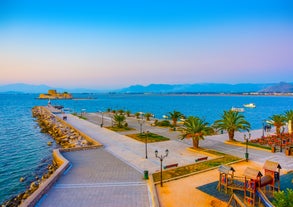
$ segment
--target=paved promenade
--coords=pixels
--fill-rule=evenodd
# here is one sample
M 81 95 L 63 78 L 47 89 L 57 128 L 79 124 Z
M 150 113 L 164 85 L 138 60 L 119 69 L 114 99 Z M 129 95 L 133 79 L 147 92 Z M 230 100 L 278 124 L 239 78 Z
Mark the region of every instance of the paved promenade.
M 36 206 L 49 207 L 72 207 L 76 206 L 81 207 L 97 206 L 110 207 L 125 207 L 123 206 L 135 207 L 139 206 L 146 207 L 150 206 L 148 187 L 142 177 L 142 174 L 128 165 L 118 159 L 100 147 L 99 149 L 63 153 L 64 157 L 70 161 L 71 165 L 69 169 L 63 174 L 57 182 L 43 198 L 39 202 Z
M 153 154 L 154 150 L 157 149 L 162 152 L 167 148 L 170 152 L 170 157 L 166 157 L 166 162 L 172 163 L 177 162 L 182 165 L 187 163 L 187 162 L 194 163 L 194 158 L 200 155 L 191 154 L 192 158 L 188 158 L 187 154 L 189 154 L 186 148 L 192 146 L 191 139 L 179 140 L 180 132 L 176 131 L 169 130 L 168 128 L 159 127 L 155 127 L 151 126 L 151 122 L 144 122 L 142 129 L 144 131 L 148 131 L 162 135 L 171 139 L 171 141 L 163 142 L 159 143 L 147 144 L 151 146 L 149 151 Z M 244 146 L 236 146 L 224 143 L 228 140 L 228 134 L 219 134 L 221 135 L 207 136 L 206 135 L 205 140 L 200 140 L 200 147 L 212 149 L 244 158 L 244 155 L 246 150 Z M 272 153 L 264 150 L 256 149 L 249 147 L 248 151 L 249 153 L 249 159 L 254 161 L 262 165 L 267 160 L 279 162 L 282 167 L 283 171 L 293 171 L 293 156 L 286 156 L 284 152 L 282 153 L 280 152 Z M 131 117 L 126 120 L 130 127 L 136 129 L 136 131 L 124 132 L 121 134 L 132 133 L 139 133 L 140 127 L 138 123 L 136 118 Z M 88 120 L 96 124 L 101 123 L 101 119 L 100 114 L 95 113 L 87 114 Z M 252 139 L 261 137 L 263 132 L 262 130 L 254 130 L 250 132 Z M 244 141 L 244 133 L 248 137 L 248 133 L 235 132 L 235 139 L 239 141 Z M 111 125 L 109 117 L 105 117 L 103 121 L 104 125 Z M 143 149 L 139 147 L 136 151 L 143 157 Z M 186 163 L 181 161 L 181 159 L 185 159 Z M 152 167 L 148 169 L 157 169 L 156 167 L 154 168 Z M 144 145 L 141 142 L 140 145 Z M 158 163 L 154 160 L 153 162 Z M 126 139 L 131 141 L 131 139 Z M 147 165 L 148 167 L 151 165 Z
M 67 173 L 61 177 L 49 192 L 38 204 L 38 206 L 96 206 L 99 202 L 103 206 L 153 206 L 151 196 L 143 177 L 143 171 L 147 170 L 151 173 L 158 171 L 160 168 L 160 161 L 155 156 L 154 151 L 158 150 L 159 154 L 164 153 L 165 149 L 169 149 L 169 155 L 164 160 L 164 165 L 175 163 L 179 163 L 179 166 L 194 163 L 194 159 L 204 156 L 186 149 L 191 146 L 191 140 L 178 140 L 179 132 L 152 126 L 148 123 L 144 123 L 143 127 L 143 131 L 150 131 L 171 138 L 171 140 L 167 141 L 148 144 L 148 159 L 145 158 L 145 144 L 129 138 L 122 134 L 117 133 L 100 126 L 101 118 L 99 114 L 86 114 L 89 121 L 84 120 L 69 114 L 67 116 L 67 122 L 87 134 L 101 143 L 105 146 L 103 149 L 65 153 L 64 156 L 72 163 L 72 167 L 66 171 Z M 226 134 L 212 136 L 208 136 L 204 141 L 200 141 L 200 147 L 213 149 L 241 157 L 244 157 L 245 147 L 225 144 L 225 142 L 228 138 Z M 271 153 L 263 150 L 249 149 L 249 158 L 261 165 L 267 160 L 278 161 L 285 171 L 293 170 L 293 161 L 292 157 L 285 156 L 284 153 Z M 134 130 L 127 133 L 138 133 L 140 128 L 134 117 L 126 120 Z M 263 130 L 257 130 L 252 132 L 252 137 L 260 137 Z M 111 125 L 111 119 L 104 117 L 104 125 Z M 239 140 L 243 140 L 243 134 L 237 133 L 235 138 Z

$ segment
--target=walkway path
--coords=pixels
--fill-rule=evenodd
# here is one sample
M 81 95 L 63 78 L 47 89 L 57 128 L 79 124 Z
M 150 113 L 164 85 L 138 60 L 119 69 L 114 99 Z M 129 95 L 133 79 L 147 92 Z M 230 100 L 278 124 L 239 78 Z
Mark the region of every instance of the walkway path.
M 71 166 L 50 190 L 48 194 L 43 197 L 36 206 L 49 207 L 71 207 L 75 206 L 82 207 L 96 206 L 111 207 L 125 207 L 123 206 L 135 207 L 140 206 L 145 207 L 149 207 L 150 205 L 147 186 L 140 173 L 101 148 L 98 149 L 63 153 L 64 157 L 71 161 Z
M 44 198 L 39 202 L 39 206 L 73 206 L 93 206 L 90 204 L 102 203 L 101 206 L 151 206 L 150 197 L 145 183 L 142 178 L 144 169 L 152 173 L 160 169 L 160 162 L 155 156 L 154 151 L 158 150 L 159 154 L 164 153 L 165 149 L 169 149 L 169 155 L 164 161 L 164 165 L 168 164 L 179 163 L 179 166 L 194 163 L 194 159 L 203 156 L 186 149 L 191 146 L 190 140 L 178 141 L 179 132 L 175 131 L 171 131 L 165 128 L 153 127 L 148 123 L 144 123 L 143 130 L 153 132 L 171 138 L 171 140 L 167 141 L 148 144 L 148 159 L 145 158 L 145 144 L 129 138 L 100 126 L 99 114 L 87 114 L 89 121 L 86 121 L 69 114 L 67 116 L 67 122 L 76 128 L 84 132 L 104 145 L 104 149 L 65 153 L 65 157 L 69 159 L 72 164 L 72 168 L 68 170 L 66 175 L 63 175 Z M 227 139 L 226 134 L 212 136 L 208 136 L 205 140 L 200 142 L 200 146 L 235 155 L 240 157 L 244 157 L 245 147 L 229 145 L 224 143 Z M 284 170 L 293 170 L 293 159 L 281 153 L 272 153 L 261 150 L 249 149 L 250 159 L 257 162 L 261 165 L 267 160 L 271 160 L 279 162 Z M 137 122 L 134 118 L 128 120 L 129 125 L 136 129 L 128 133 L 137 133 L 139 129 Z M 104 117 L 104 125 L 111 125 L 111 119 Z M 262 131 L 258 130 L 252 132 L 252 137 L 258 136 Z M 235 138 L 243 141 L 243 134 L 237 133 Z M 73 198 L 71 205 L 67 203 Z M 123 203 L 126 199 L 127 205 Z
M 180 161 L 183 157 L 179 155 L 184 154 L 185 159 L 187 151 L 186 148 L 192 146 L 191 140 L 182 140 L 178 139 L 180 136 L 180 132 L 176 131 L 169 130 L 168 128 L 159 127 L 155 127 L 151 126 L 151 122 L 145 122 L 143 125 L 143 131 L 148 131 L 159 134 L 166 137 L 171 138 L 171 141 L 163 142 L 159 143 L 149 144 L 151 147 L 150 152 L 153 153 L 155 149 L 161 150 L 162 153 L 167 147 L 173 160 L 180 163 Z M 224 143 L 228 140 L 228 134 L 219 134 L 221 135 L 207 136 L 206 135 L 205 140 L 200 140 L 200 147 L 207 148 L 226 153 L 240 157 L 244 157 L 246 149 L 242 146 L 236 146 Z M 284 171 L 293 171 L 293 156 L 285 156 L 284 152 L 272 153 L 264 150 L 249 148 L 249 159 L 254 161 L 262 165 L 267 160 L 279 162 L 282 167 Z M 130 117 L 132 118 L 127 118 L 127 122 L 131 128 L 137 129 L 135 131 L 125 132 L 122 134 L 133 133 L 139 133 L 139 125 L 136 118 Z M 86 114 L 89 121 L 97 123 L 101 123 L 101 119 L 100 114 L 95 113 Z M 263 130 L 254 130 L 250 132 L 252 138 L 258 138 L 262 136 Z M 244 133 L 236 132 L 235 135 L 235 139 L 239 141 L 244 141 Z M 105 120 L 105 114 L 104 117 L 104 125 L 111 126 L 111 120 L 108 116 Z M 190 159 L 187 158 L 190 163 L 194 163 L 194 157 L 201 155 L 194 155 L 193 157 L 191 153 L 192 158 Z M 142 157 L 143 148 L 137 148 L 137 153 L 140 153 Z M 167 163 L 169 158 L 167 158 L 166 161 Z M 246 133 L 247 137 L 249 135 Z M 185 162 L 181 164 L 185 164 Z

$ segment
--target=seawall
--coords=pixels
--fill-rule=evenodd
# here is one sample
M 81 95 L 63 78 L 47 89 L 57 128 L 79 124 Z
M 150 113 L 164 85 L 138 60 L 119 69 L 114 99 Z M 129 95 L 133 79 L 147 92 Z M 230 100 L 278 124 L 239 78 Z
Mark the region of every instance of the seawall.
M 84 133 L 73 127 L 62 119 L 51 112 L 49 108 L 41 106 L 37 106 L 32 109 L 33 116 L 38 118 L 39 123 L 42 123 L 41 128 L 46 127 L 54 140 L 62 144 L 65 148 L 54 149 L 52 154 L 54 166 L 55 165 L 58 167 L 49 177 L 38 184 L 37 189 L 32 192 L 29 197 L 23 200 L 19 206 L 22 207 L 31 207 L 35 206 L 42 197 L 47 192 L 70 165 L 69 161 L 63 157 L 62 152 L 84 150 L 98 148 L 104 146 Z

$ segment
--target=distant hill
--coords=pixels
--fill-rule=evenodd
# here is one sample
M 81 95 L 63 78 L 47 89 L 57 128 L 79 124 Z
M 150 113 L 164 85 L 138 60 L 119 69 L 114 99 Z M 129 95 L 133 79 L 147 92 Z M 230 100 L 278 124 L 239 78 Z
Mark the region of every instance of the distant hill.
M 129 87 L 121 89 L 115 90 L 104 90 L 90 89 L 82 88 L 70 89 L 57 88 L 45 85 L 33 85 L 21 83 L 5 85 L 0 86 L 0 93 L 9 93 L 13 94 L 18 93 L 46 93 L 50 89 L 54 89 L 60 92 L 79 93 L 105 93 L 110 91 L 116 93 L 248 93 L 252 92 L 271 93 L 293 93 L 293 83 L 288 83 L 283 82 L 279 83 L 253 84 L 249 83 L 237 84 L 213 83 L 184 84 L 151 84 L 146 86 L 140 85 L 133 85 Z
M 260 92 L 269 93 L 293 93 L 293 85 L 292 83 L 288 83 L 282 82 L 281 83 L 270 86 L 261 90 L 260 91 Z
M 0 92 L 3 93 L 43 93 L 48 91 L 48 90 L 52 88 L 46 85 L 32 85 L 21 83 L 15 83 L 17 84 L 12 84 L 4 85 L 0 86 Z
M 34 85 L 21 83 L 18 83 L 14 84 L 0 85 L 0 93 L 12 94 L 23 93 L 36 93 L 38 94 L 43 93 L 47 93 L 49 89 L 54 89 L 61 92 L 80 93 L 96 93 L 103 92 L 102 90 L 88 89 L 81 88 L 71 89 L 58 88 L 50 86 L 44 85 Z
M 240 93 L 257 92 L 266 89 L 266 88 L 274 86 L 275 84 L 239 84 L 235 84 L 213 83 L 204 83 L 202 84 L 179 84 L 175 85 L 165 84 L 151 84 L 147 86 L 137 85 L 130 86 L 130 87 L 119 90 L 119 92 L 124 93 Z

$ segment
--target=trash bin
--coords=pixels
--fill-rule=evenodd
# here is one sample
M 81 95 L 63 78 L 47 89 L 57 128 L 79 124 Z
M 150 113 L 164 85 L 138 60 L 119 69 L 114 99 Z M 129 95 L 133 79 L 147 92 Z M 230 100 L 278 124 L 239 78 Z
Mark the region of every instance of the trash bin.
M 249 158 L 249 153 L 245 153 L 245 159 L 248 160 Z
M 146 169 L 144 172 L 144 179 L 148 180 L 146 179 L 150 178 L 148 176 L 148 171 Z

